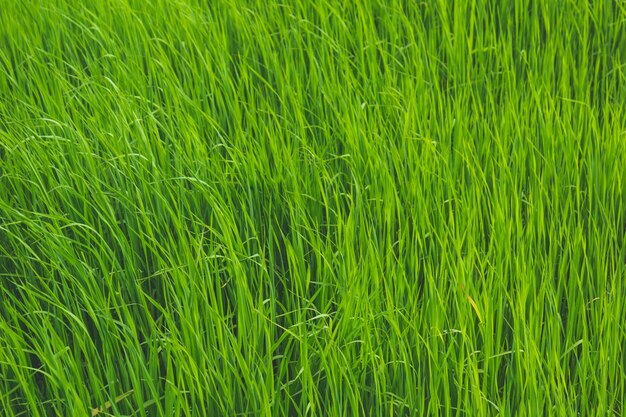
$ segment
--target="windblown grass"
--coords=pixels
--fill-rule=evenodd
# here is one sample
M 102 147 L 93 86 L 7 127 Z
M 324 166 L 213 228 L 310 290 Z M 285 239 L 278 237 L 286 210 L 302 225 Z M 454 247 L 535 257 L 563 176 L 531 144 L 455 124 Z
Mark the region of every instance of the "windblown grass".
M 142 0 L 4 0 L 0 6 L 0 414 L 4 416 L 423 416 L 620 416 L 626 413 L 626 240 L 626 3 L 622 1 L 368 1 Z

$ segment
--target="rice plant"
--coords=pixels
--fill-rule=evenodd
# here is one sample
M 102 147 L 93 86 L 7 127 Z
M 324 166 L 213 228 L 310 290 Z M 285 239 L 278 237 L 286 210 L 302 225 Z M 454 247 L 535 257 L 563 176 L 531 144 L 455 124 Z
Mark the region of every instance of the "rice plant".
M 626 406 L 626 1 L 523 0 L 497 1 L 329 0 L 1 0 L 0 5 L 0 416 L 23 416 L 622 416 Z

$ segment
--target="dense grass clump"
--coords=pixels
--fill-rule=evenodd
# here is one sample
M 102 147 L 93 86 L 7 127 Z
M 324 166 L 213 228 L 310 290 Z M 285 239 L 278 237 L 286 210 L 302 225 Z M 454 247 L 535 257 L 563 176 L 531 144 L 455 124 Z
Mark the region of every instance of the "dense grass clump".
M 21 416 L 620 416 L 626 413 L 626 5 L 625 1 L 439 1 L 93 0 L 3 0 L 0 5 L 0 416 Z

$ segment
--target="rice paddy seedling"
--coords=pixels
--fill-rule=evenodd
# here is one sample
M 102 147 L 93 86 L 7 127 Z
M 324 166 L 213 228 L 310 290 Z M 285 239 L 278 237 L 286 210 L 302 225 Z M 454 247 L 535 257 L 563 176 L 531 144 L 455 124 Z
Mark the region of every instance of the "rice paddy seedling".
M 101 0 L 3 0 L 0 5 L 0 416 L 23 416 L 622 416 L 626 394 L 626 170 L 626 4 L 622 1 L 419 1 Z

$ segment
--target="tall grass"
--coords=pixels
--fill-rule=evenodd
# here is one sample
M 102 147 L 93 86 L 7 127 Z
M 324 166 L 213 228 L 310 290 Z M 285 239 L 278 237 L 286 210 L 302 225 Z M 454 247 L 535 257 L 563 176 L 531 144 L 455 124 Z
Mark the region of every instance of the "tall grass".
M 423 416 L 620 416 L 626 412 L 626 326 L 626 4 L 622 1 L 409 1 L 121 0 L 77 2 L 62 0 L 3 0 L 0 5 L 0 416 Z

